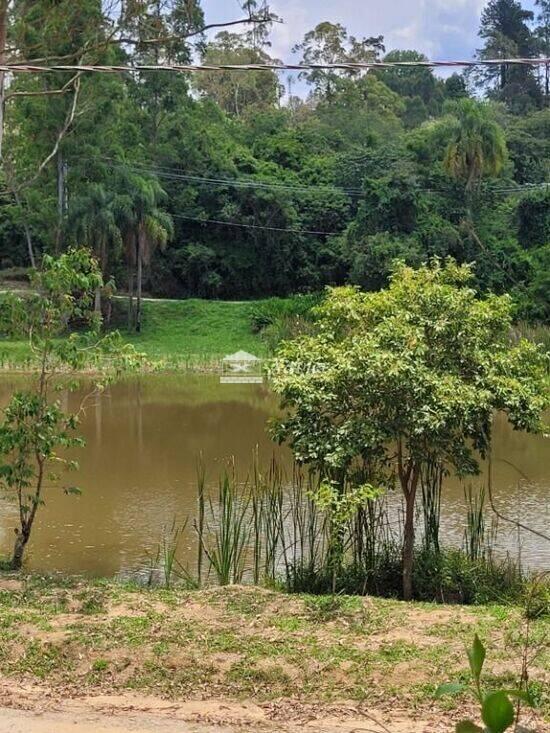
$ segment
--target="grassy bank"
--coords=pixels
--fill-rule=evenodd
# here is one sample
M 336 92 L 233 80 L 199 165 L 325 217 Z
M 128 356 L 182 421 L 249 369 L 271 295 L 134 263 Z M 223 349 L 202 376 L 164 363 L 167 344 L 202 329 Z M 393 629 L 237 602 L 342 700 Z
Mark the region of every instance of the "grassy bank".
M 177 301 L 143 301 L 143 326 L 141 334 L 125 333 L 125 338 L 137 348 L 152 358 L 159 358 L 181 360 L 194 356 L 215 357 L 232 353 L 240 349 L 260 355 L 265 353 L 264 343 L 259 335 L 252 332 L 251 317 L 257 301 L 245 302 L 213 301 L 194 299 Z
M 125 340 L 152 360 L 164 361 L 168 367 L 201 370 L 205 367 L 218 365 L 222 356 L 242 349 L 262 357 L 267 356 L 282 338 L 287 338 L 297 330 L 298 318 L 307 317 L 308 310 L 318 302 L 318 294 L 246 301 L 219 301 L 196 299 L 177 300 L 145 299 L 143 303 L 143 319 L 142 332 L 138 334 L 127 330 L 127 298 L 119 295 L 114 301 L 113 325 L 120 330 Z M 0 368 L 27 368 L 29 363 L 29 348 L 27 342 L 0 338 Z M 512 334 L 513 338 L 525 337 L 548 346 L 548 329 L 542 326 L 537 328 L 519 324 Z
M 164 360 L 177 366 L 190 367 L 204 365 L 218 360 L 225 355 L 242 349 L 263 357 L 266 353 L 266 343 L 260 334 L 252 331 L 252 316 L 260 301 L 238 302 L 191 299 L 178 301 L 172 300 L 144 300 L 143 305 L 143 325 L 141 333 L 127 332 L 125 314 L 126 300 L 118 297 L 115 303 L 115 324 L 125 339 L 152 360 Z M 25 368 L 29 360 L 29 345 L 24 341 L 0 339 L 0 367 L 7 368 L 11 366 Z
M 494 606 L 469 607 L 414 604 L 375 598 L 290 596 L 258 588 L 231 587 L 200 591 L 146 589 L 104 581 L 93 582 L 29 577 L 0 580 L 0 671 L 10 680 L 36 683 L 59 693 L 93 694 L 129 690 L 176 699 L 197 698 L 247 699 L 261 705 L 277 699 L 290 707 L 300 704 L 330 705 L 344 700 L 388 710 L 399 708 L 455 718 L 469 705 L 467 697 L 434 701 L 433 694 L 439 682 L 468 676 L 464 649 L 477 631 L 488 645 L 487 675 L 492 686 L 512 687 L 520 662 L 524 624 L 521 608 Z M 530 671 L 530 691 L 539 704 L 537 715 L 549 715 L 549 699 L 545 692 L 550 664 L 548 649 L 541 651 Z M 532 644 L 540 645 L 549 626 L 547 619 L 531 621 Z

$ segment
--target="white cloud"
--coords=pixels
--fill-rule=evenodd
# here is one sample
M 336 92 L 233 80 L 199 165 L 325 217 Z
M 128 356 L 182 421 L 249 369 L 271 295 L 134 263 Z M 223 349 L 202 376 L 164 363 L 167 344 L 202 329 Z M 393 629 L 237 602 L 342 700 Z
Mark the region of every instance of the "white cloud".
M 472 57 L 477 44 L 477 32 L 481 11 L 487 0 L 395 0 L 391 3 L 383 3 L 379 0 L 364 0 L 360 3 L 355 0 L 342 0 L 325 4 L 322 0 L 271 0 L 271 8 L 285 20 L 283 25 L 275 25 L 272 34 L 272 51 L 274 56 L 286 60 L 293 60 L 292 47 L 301 40 L 306 32 L 323 20 L 342 23 L 355 36 L 385 35 L 387 49 L 405 47 L 417 49 L 427 55 Z M 202 0 L 208 21 L 212 22 L 242 17 L 238 0 Z

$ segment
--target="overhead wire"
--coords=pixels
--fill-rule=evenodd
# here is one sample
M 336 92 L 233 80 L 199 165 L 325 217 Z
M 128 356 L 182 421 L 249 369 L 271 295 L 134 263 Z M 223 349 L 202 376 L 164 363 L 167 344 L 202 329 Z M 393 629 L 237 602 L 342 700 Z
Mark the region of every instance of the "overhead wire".
M 209 177 L 183 173 L 180 169 L 176 169 L 165 166 L 134 163 L 127 163 L 109 158 L 102 159 L 114 167 L 147 173 L 171 180 L 179 180 L 213 186 L 227 186 L 239 188 L 251 188 L 281 190 L 285 190 L 303 193 L 332 193 L 343 194 L 353 197 L 364 197 L 366 194 L 364 190 L 357 188 L 350 188 L 335 186 L 303 185 L 261 181 L 248 179 Z M 484 192 L 488 194 L 511 193 L 519 193 L 550 188 L 550 182 L 543 182 L 535 184 L 510 185 L 499 187 L 488 187 Z M 450 189 L 440 189 L 421 187 L 415 187 L 415 191 L 422 193 L 448 193 Z
M 238 227 L 262 230 L 266 230 L 287 233 L 292 233 L 313 235 L 320 236 L 330 236 L 340 234 L 343 232 L 311 230 L 288 227 L 276 227 L 265 225 L 259 225 L 247 223 L 213 219 L 203 219 L 199 217 L 193 217 L 181 214 L 171 214 L 172 218 L 187 220 L 196 222 L 202 224 L 210 224 L 233 227 Z
M 351 62 L 327 63 L 323 64 L 276 62 L 265 64 L 145 64 L 125 65 L 83 64 L 33 64 L 32 60 L 22 63 L 7 63 L 0 65 L 0 71 L 16 74 L 27 73 L 43 73 L 75 71 L 83 73 L 121 73 L 144 72 L 192 72 L 261 71 L 273 72 L 282 71 L 306 71 L 329 70 L 354 72 L 378 69 L 401 68 L 463 68 L 520 65 L 535 67 L 550 65 L 550 58 L 545 57 L 537 58 L 514 58 L 492 59 L 455 60 L 393 61 Z

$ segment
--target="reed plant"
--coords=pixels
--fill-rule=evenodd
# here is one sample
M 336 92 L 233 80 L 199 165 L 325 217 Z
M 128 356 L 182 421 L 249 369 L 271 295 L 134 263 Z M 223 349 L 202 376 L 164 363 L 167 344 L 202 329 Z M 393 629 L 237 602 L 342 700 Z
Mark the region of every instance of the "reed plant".
M 373 594 L 396 597 L 401 595 L 402 543 L 403 517 L 386 495 L 375 495 L 350 486 L 348 494 L 328 496 L 319 474 L 297 463 L 288 474 L 274 458 L 263 468 L 255 451 L 250 473 L 240 482 L 233 463 L 225 470 L 213 492 L 209 490 L 203 464 L 199 462 L 197 477 L 198 511 L 193 524 L 198 540 L 196 579 L 202 584 L 212 576 L 219 585 L 246 582 L 283 588 L 287 591 L 320 594 Z M 467 515 L 463 549 L 445 548 L 439 539 L 441 488 L 444 475 L 441 466 L 435 466 L 423 479 L 422 511 L 424 515 L 425 536 L 415 549 L 415 597 L 420 600 L 470 603 L 506 600 L 517 597 L 523 581 L 520 570 L 509 559 L 500 562 L 492 556 L 491 546 L 495 539 L 485 527 L 485 491 L 475 492 L 471 486 L 466 489 Z M 166 569 L 170 569 L 170 555 L 167 551 Z
M 485 518 L 484 514 L 485 498 L 485 490 L 482 486 L 478 492 L 474 492 L 472 486 L 468 485 L 465 489 L 465 498 L 467 506 L 466 519 L 466 525 L 464 535 L 464 543 L 466 555 L 470 560 L 475 561 L 482 558 L 484 554 L 485 538 Z
M 420 478 L 422 498 L 422 509 L 424 528 L 424 544 L 427 549 L 432 549 L 438 553 L 440 549 L 439 539 L 441 506 L 441 495 L 445 470 L 441 462 L 434 459 L 426 462 L 421 473 Z
M 195 522 L 194 526 L 200 543 L 211 568 L 215 574 L 219 585 L 228 585 L 242 582 L 245 569 L 245 563 L 251 532 L 248 522 L 248 511 L 251 497 L 247 491 L 240 492 L 235 472 L 230 473 L 226 470 L 219 481 L 217 501 L 213 501 L 211 495 L 201 506 L 209 511 L 203 515 L 202 526 Z

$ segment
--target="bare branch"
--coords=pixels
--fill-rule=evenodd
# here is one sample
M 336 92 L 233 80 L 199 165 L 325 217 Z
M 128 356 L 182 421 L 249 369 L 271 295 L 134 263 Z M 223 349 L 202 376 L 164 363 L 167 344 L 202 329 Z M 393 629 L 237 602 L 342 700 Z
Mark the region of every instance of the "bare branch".
M 67 60 L 78 57 L 82 57 L 83 53 L 89 53 L 95 51 L 101 50 L 113 45 L 131 45 L 135 46 L 160 44 L 178 40 L 184 40 L 200 35 L 209 30 L 216 28 L 229 27 L 242 24 L 263 24 L 283 21 L 275 21 L 270 17 L 260 18 L 248 17 L 242 19 L 220 23 L 215 23 L 207 24 L 198 29 L 187 34 L 176 34 L 168 36 L 161 36 L 149 39 L 138 39 L 127 37 L 114 37 L 119 29 L 115 28 L 109 37 L 103 41 L 87 48 L 82 48 L 72 53 L 60 56 L 50 56 L 33 58 L 25 61 L 16 62 L 20 65 L 42 63 L 49 61 L 60 61 Z
M 63 126 L 57 136 L 53 149 L 49 154 L 40 164 L 34 176 L 28 180 L 19 185 L 18 191 L 33 184 L 37 179 L 48 164 L 55 156 L 59 149 L 60 143 L 69 130 L 74 120 L 80 91 L 81 71 L 75 75 L 74 84 L 74 94 L 71 106 L 69 110 Z
M 54 90 L 34 91 L 19 91 L 11 92 L 5 95 L 5 101 L 8 101 L 13 98 L 18 97 L 50 96 L 67 94 L 76 81 L 80 72 L 77 72 L 70 80 L 59 89 Z

